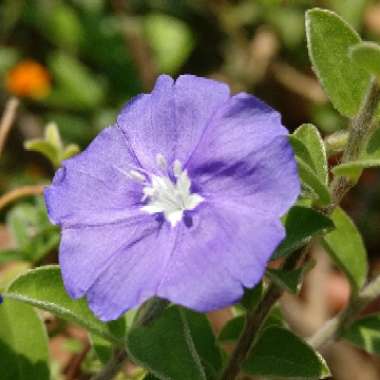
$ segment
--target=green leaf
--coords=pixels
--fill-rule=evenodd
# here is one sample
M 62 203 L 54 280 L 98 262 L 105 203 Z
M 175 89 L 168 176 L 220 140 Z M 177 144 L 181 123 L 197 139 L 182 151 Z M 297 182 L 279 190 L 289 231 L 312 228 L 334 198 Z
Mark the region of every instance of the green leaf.
M 299 268 L 291 271 L 287 271 L 279 269 L 267 269 L 266 275 L 276 284 L 280 287 L 291 293 L 296 294 L 299 292 L 304 273 L 304 268 Z
M 249 354 L 247 359 L 243 364 L 243 370 L 252 375 L 262 376 L 279 379 L 320 379 L 328 376 L 329 372 L 323 360 L 308 344 L 288 330 L 283 328 L 275 327 L 271 327 L 266 329 Z
M 219 341 L 224 342 L 232 342 L 236 341 L 239 337 L 244 327 L 246 318 L 246 315 L 240 315 L 234 318 L 233 318 L 226 322 L 219 334 L 218 339 Z
M 346 116 L 352 117 L 357 114 L 369 84 L 369 74 L 352 61 L 349 56 L 349 49 L 361 42 L 359 35 L 341 18 L 333 12 L 323 9 L 314 8 L 306 13 L 306 31 L 309 55 L 316 73 L 321 83 L 334 106 L 340 113 Z
M 244 313 L 243 315 L 239 315 L 233 318 L 226 322 L 218 336 L 218 340 L 223 343 L 228 342 L 232 342 L 237 341 L 240 336 L 245 324 L 246 315 Z M 279 327 L 284 327 L 283 318 L 280 308 L 274 307 L 267 318 L 264 325 L 264 329 L 270 327 L 274 326 Z
M 177 72 L 187 59 L 194 47 L 194 39 L 191 31 L 187 25 L 182 21 L 170 16 L 162 14 L 151 14 L 144 17 L 144 28 L 146 37 L 151 46 L 158 64 L 159 71 L 172 73 Z
M 181 308 L 182 316 L 186 319 L 195 348 L 201 360 L 203 367 L 209 372 L 216 375 L 222 367 L 222 359 L 221 352 L 217 344 L 210 322 L 205 314 L 195 312 L 188 309 Z
M 342 176 L 346 176 L 355 180 L 356 180 L 361 171 L 362 170 L 368 168 L 380 167 L 380 158 L 375 159 L 361 159 L 345 163 L 335 166 L 332 170 L 334 174 Z
M 326 185 L 328 184 L 328 168 L 326 152 L 324 143 L 322 138 L 318 130 L 314 125 L 310 124 L 304 124 L 297 128 L 293 135 L 303 143 L 307 149 L 309 156 L 311 160 L 310 165 L 314 170 L 320 180 Z M 300 157 L 303 161 L 307 162 L 308 157 Z
M 16 243 L 17 249 L 24 259 L 31 262 L 37 262 L 59 244 L 59 233 L 58 228 L 54 226 L 49 222 L 45 206 L 42 198 L 36 198 L 34 205 L 27 203 L 22 203 L 18 204 L 7 213 L 7 225 Z
M 5 300 L 0 307 L 0 356 L 1 380 L 50 380 L 49 367 L 48 341 L 44 325 L 31 306 L 10 300 Z
M 7 291 L 3 294 L 4 298 L 18 300 L 34 306 L 48 311 L 66 320 L 77 323 L 92 333 L 100 336 L 117 344 L 121 344 L 121 337 L 115 336 L 112 332 L 111 326 L 98 320 L 92 313 L 83 299 L 79 300 L 74 300 L 69 297 L 65 291 L 61 277 L 59 266 L 44 266 L 32 270 L 18 277 L 9 287 Z
M 302 185 L 311 190 L 316 197 L 321 206 L 327 206 L 331 201 L 331 196 L 328 188 L 326 184 L 320 180 L 318 176 L 310 166 L 305 163 L 301 158 L 295 157 L 298 165 L 298 170 L 302 183 Z
M 342 337 L 357 346 L 372 354 L 380 354 L 380 315 L 371 315 L 355 321 L 348 329 L 346 329 L 343 333 Z
M 290 209 L 285 219 L 285 223 L 286 236 L 284 240 L 276 250 L 272 258 L 276 259 L 280 257 L 288 255 L 305 245 L 314 235 L 323 233 L 334 228 L 333 222 L 326 216 L 310 208 L 298 206 L 295 206 Z
M 40 139 L 32 139 L 25 141 L 24 146 L 25 150 L 37 152 L 41 154 L 47 158 L 53 165 L 55 168 L 59 166 L 60 162 L 59 156 L 59 152 L 50 142 Z
M 166 309 L 158 319 L 153 320 L 150 324 L 143 326 L 137 326 L 132 328 L 127 336 L 127 346 L 129 354 L 134 361 L 147 369 L 160 379 L 185 380 L 205 380 L 206 378 L 204 370 L 201 364 L 201 359 L 197 353 L 194 340 L 192 339 L 190 327 L 185 314 L 179 307 L 172 306 Z
M 371 135 L 365 151 L 362 157 L 360 158 L 363 158 L 380 159 L 380 128 L 377 128 Z
M 332 214 L 331 217 L 335 225 L 335 229 L 324 236 L 322 240 L 323 244 L 335 263 L 347 276 L 354 291 L 358 291 L 364 284 L 366 280 L 368 268 L 366 250 L 361 235 L 350 218 L 341 208 L 336 208 Z
M 361 42 L 350 49 L 351 56 L 353 61 L 359 66 L 364 69 L 371 74 L 380 75 L 380 47 L 377 43 L 371 42 Z
M 51 55 L 49 59 L 49 67 L 57 81 L 57 85 L 52 93 L 46 100 L 50 104 L 56 106 L 61 106 L 73 109 L 91 109 L 97 106 L 102 102 L 104 95 L 104 87 L 102 83 L 95 78 L 94 74 L 89 71 L 87 66 L 84 65 L 73 56 L 59 52 Z

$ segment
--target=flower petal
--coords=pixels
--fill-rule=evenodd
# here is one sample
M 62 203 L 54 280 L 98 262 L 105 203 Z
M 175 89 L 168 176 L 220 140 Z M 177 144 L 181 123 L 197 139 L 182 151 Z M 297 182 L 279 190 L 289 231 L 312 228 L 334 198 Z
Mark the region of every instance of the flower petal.
M 238 300 L 243 295 L 243 287 L 253 287 L 263 276 L 267 262 L 275 249 L 285 236 L 284 229 L 279 221 L 274 221 L 263 219 L 246 207 L 234 208 L 227 204 L 219 204 L 218 206 L 210 205 L 201 205 L 191 218 L 187 225 L 181 224 L 178 231 L 177 242 L 167 266 L 157 294 L 174 302 L 202 312 L 218 309 L 230 305 Z
M 227 86 L 221 83 L 211 80 L 188 75 L 180 76 L 175 83 L 172 78 L 166 75 L 160 75 L 151 94 L 141 96 L 126 105 L 119 116 L 117 122 L 124 132 L 130 145 L 142 166 L 153 173 L 157 173 L 157 167 L 156 156 L 164 157 L 171 166 L 176 159 L 185 162 L 199 141 L 209 121 L 218 108 L 229 99 L 229 90 Z
M 148 299 L 157 294 L 157 288 L 163 275 L 163 272 L 174 246 L 176 234 L 171 229 L 168 223 L 163 223 L 160 229 L 152 230 L 141 238 L 128 245 L 124 251 L 120 251 L 113 257 L 111 262 L 88 291 L 87 296 L 90 307 L 97 316 L 102 320 L 112 320 L 117 318 L 124 312 L 141 304 Z
M 82 297 L 94 283 L 101 274 L 116 260 L 117 254 L 129 258 L 129 246 L 130 246 L 150 235 L 158 230 L 158 224 L 152 217 L 140 217 L 123 223 L 89 227 L 85 226 L 63 229 L 60 247 L 59 260 L 62 271 L 63 279 L 67 292 L 74 298 Z
M 247 94 L 240 94 L 231 98 L 227 105 L 214 117 L 187 167 L 190 177 L 198 188 L 197 191 L 207 200 L 215 199 L 240 203 L 244 203 L 258 213 L 262 213 L 268 217 L 280 217 L 294 203 L 300 191 L 300 187 L 294 155 L 287 136 L 288 132 L 281 124 L 280 115 L 275 111 L 254 97 Z
M 64 161 L 63 166 L 56 173 L 51 186 L 45 189 L 45 199 L 50 219 L 55 223 L 63 226 L 84 225 L 99 225 L 123 220 L 136 213 L 135 205 L 139 203 L 142 195 L 142 186 L 135 181 L 128 177 L 127 173 L 132 167 L 136 167 L 136 161 L 128 149 L 122 132 L 117 127 L 111 127 L 102 131 L 94 140 L 85 151 L 69 160 Z

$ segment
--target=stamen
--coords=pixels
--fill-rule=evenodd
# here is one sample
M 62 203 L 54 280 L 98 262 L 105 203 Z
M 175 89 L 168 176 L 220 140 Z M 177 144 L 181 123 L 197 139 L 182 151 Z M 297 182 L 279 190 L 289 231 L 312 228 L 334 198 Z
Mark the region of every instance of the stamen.
M 134 180 L 140 183 L 144 183 L 146 181 L 146 177 L 142 174 L 139 172 L 135 170 L 130 170 L 128 174 L 129 177 Z
M 143 189 L 143 195 L 142 200 L 144 204 L 141 210 L 150 214 L 162 213 L 171 226 L 175 227 L 183 218 L 185 211 L 194 210 L 198 205 L 204 201 L 203 197 L 196 193 L 191 193 L 191 181 L 186 170 L 183 170 L 182 164 L 177 160 L 174 161 L 173 166 L 174 180 L 169 175 L 167 171 L 167 162 L 161 154 L 157 154 L 156 159 L 157 164 L 161 170 L 166 170 L 164 175 L 149 175 L 150 183 L 146 183 Z M 141 177 L 141 173 L 137 172 Z
M 177 178 L 181 175 L 183 170 L 181 162 L 179 160 L 175 160 L 173 166 L 173 171 L 176 178 L 177 176 Z
M 158 167 L 163 171 L 167 171 L 167 162 L 165 158 L 162 154 L 158 153 L 156 156 L 156 162 Z

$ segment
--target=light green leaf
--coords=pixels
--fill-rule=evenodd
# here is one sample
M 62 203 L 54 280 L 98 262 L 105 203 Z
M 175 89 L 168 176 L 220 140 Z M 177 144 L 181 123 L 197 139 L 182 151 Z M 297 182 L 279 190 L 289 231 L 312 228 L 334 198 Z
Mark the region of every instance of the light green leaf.
M 322 182 L 318 176 L 309 165 L 307 165 L 301 158 L 295 157 L 298 165 L 298 170 L 303 186 L 312 191 L 319 203 L 323 206 L 327 206 L 331 201 L 331 196 L 328 188 L 326 184 Z
M 5 300 L 0 307 L 0 358 L 1 380 L 50 380 L 49 368 L 48 341 L 44 325 L 31 306 L 12 300 Z
M 356 180 L 361 171 L 362 170 L 368 168 L 380 167 L 380 158 L 375 159 L 371 159 L 361 159 L 345 163 L 335 166 L 332 170 L 334 174 L 342 176 L 346 176 L 355 180 Z
M 353 61 L 359 66 L 364 69 L 371 74 L 380 75 L 380 47 L 377 43 L 371 42 L 361 42 L 350 49 L 351 56 Z
M 297 128 L 293 135 L 297 138 L 304 144 L 308 151 L 309 155 L 311 159 L 311 166 L 315 171 L 319 179 L 326 185 L 328 184 L 328 168 L 326 152 L 324 143 L 322 138 L 318 130 L 314 125 L 310 124 L 304 124 Z M 300 157 L 307 163 L 309 163 L 305 160 L 308 157 Z
M 380 159 L 380 128 L 377 128 L 372 134 L 367 145 L 366 149 L 361 158 L 363 158 Z
M 57 85 L 52 93 L 46 100 L 50 104 L 57 106 L 61 106 L 73 109 L 84 109 L 93 108 L 100 104 L 103 99 L 104 93 L 104 87 L 102 83 L 96 79 L 93 73 L 89 72 L 88 68 L 79 61 L 73 56 L 60 52 L 52 54 L 49 58 L 49 67 L 57 81 Z
M 359 28 L 363 20 L 363 14 L 365 9 L 368 4 L 368 0 L 329 0 L 328 3 L 335 12 L 340 15 L 346 20 L 355 28 Z
M 263 376 L 270 378 L 283 379 L 319 379 L 328 377 L 329 373 L 327 366 L 320 356 L 308 344 L 288 330 L 283 328 L 275 327 L 270 327 L 264 331 L 262 335 L 252 349 L 243 365 L 243 370 L 252 375 Z
M 136 326 L 132 328 L 127 336 L 127 347 L 129 354 L 134 361 L 147 369 L 160 379 L 185 380 L 205 380 L 206 376 L 203 368 L 201 364 L 201 358 L 197 352 L 194 340 L 192 339 L 190 326 L 184 313 L 179 307 L 171 306 L 164 311 L 158 319 L 153 320 L 150 324 L 143 326 Z
M 44 266 L 32 270 L 18 277 L 9 287 L 7 291 L 3 294 L 4 298 L 18 300 L 42 309 L 49 311 L 63 319 L 77 323 L 89 331 L 117 344 L 121 344 L 122 338 L 114 335 L 109 325 L 98 320 L 92 313 L 83 299 L 79 300 L 72 300 L 65 291 L 61 277 L 59 266 Z
M 334 210 L 331 216 L 336 229 L 330 232 L 323 237 L 322 241 L 326 249 L 336 264 L 347 276 L 354 291 L 358 291 L 364 284 L 366 280 L 368 268 L 366 250 L 361 235 L 350 218 L 340 207 Z
M 356 321 L 348 328 L 343 332 L 343 338 L 349 341 L 356 346 L 357 346 L 372 354 L 380 354 L 380 315 L 371 315 L 363 318 Z
M 47 158 L 53 165 L 55 168 L 59 166 L 60 162 L 59 152 L 50 142 L 40 139 L 31 139 L 24 142 L 24 148 L 29 151 L 32 151 L 37 152 L 41 154 Z
M 306 13 L 306 32 L 308 44 L 309 55 L 316 73 L 321 83 L 334 106 L 340 113 L 346 116 L 352 117 L 357 114 L 363 98 L 369 84 L 369 74 L 352 61 L 349 56 L 349 49 L 357 44 L 361 41 L 359 36 L 344 20 L 334 13 L 325 9 L 314 8 Z
M 285 219 L 285 223 L 286 237 L 276 250 L 271 259 L 276 259 L 280 257 L 288 255 L 305 245 L 314 235 L 321 234 L 334 228 L 333 222 L 326 216 L 308 207 L 295 206 L 290 209 Z
M 151 14 L 144 17 L 144 26 L 146 37 L 152 48 L 158 64 L 159 71 L 173 73 L 177 72 L 184 63 L 190 54 L 194 46 L 194 39 L 191 31 L 187 25 L 182 21 L 170 16 L 162 14 Z

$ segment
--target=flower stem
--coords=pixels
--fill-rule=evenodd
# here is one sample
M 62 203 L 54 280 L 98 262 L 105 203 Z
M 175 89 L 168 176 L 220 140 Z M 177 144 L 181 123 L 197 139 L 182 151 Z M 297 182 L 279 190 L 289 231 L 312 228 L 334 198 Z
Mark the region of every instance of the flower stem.
M 19 104 L 19 100 L 17 98 L 11 97 L 6 104 L 5 109 L 0 122 L 0 156 L 2 152 L 5 145 L 6 140 L 16 116 L 16 114 L 17 108 Z
M 263 298 L 257 307 L 248 313 L 246 324 L 227 365 L 221 376 L 220 380 L 234 380 L 239 374 L 241 365 L 258 336 L 263 325 L 271 309 L 281 296 L 285 292 L 274 284 L 271 284 Z M 380 88 L 377 80 L 373 79 L 370 84 L 366 95 L 358 114 L 352 121 L 352 126 L 349 133 L 348 142 L 342 158 L 343 163 L 358 159 L 365 143 L 366 143 L 372 131 L 373 120 L 380 100 Z M 320 345 L 326 340 L 336 337 L 337 332 L 346 321 L 350 319 L 353 311 L 361 310 L 367 303 L 380 293 L 380 279 L 376 281 L 376 286 L 371 284 L 363 290 L 360 296 L 356 298 L 355 304 L 353 304 L 343 313 L 327 323 L 321 336 L 314 336 L 315 343 Z M 332 182 L 330 187 L 333 201 L 330 206 L 323 210 L 324 213 L 329 214 L 338 206 L 344 196 L 355 184 L 347 178 L 342 176 L 337 176 Z M 297 258 L 295 255 L 288 257 L 284 264 L 283 269 L 289 270 L 298 266 L 299 261 L 303 260 L 308 253 L 311 247 L 311 243 L 309 243 Z
M 111 358 L 109 361 L 101 371 L 93 377 L 92 378 L 91 380 L 110 380 L 114 378 L 120 370 L 124 364 L 127 358 L 127 354 L 125 350 L 123 349 L 119 349 L 117 350 L 115 349 Z

